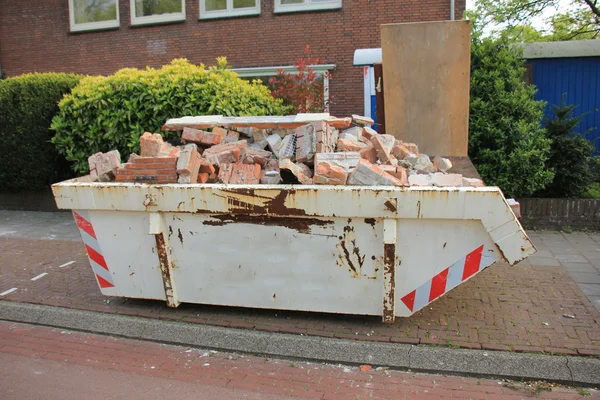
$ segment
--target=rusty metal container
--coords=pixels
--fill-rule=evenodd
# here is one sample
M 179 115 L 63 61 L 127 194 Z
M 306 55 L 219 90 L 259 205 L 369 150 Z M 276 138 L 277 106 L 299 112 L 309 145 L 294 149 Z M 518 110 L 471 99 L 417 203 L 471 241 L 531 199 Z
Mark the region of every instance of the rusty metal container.
M 156 185 L 125 183 L 92 183 L 80 178 L 52 185 L 58 208 L 73 211 L 102 293 L 108 296 L 165 300 L 170 307 L 176 307 L 182 302 L 247 307 L 382 316 L 384 321 L 391 322 L 397 317 L 409 316 L 502 258 L 512 265 L 536 251 L 498 188 L 420 188 L 263 185 Z

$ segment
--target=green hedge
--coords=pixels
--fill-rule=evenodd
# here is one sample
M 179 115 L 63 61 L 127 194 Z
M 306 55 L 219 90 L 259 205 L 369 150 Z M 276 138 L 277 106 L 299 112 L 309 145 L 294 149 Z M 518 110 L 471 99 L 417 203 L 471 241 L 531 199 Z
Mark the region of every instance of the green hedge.
M 237 74 L 227 69 L 226 59 L 218 59 L 218 65 L 207 69 L 203 65 L 197 66 L 181 59 L 159 69 L 123 69 L 108 77 L 85 77 L 72 92 L 61 101 L 59 114 L 53 120 L 52 127 L 56 132 L 53 142 L 60 153 L 73 163 L 74 171 L 82 174 L 88 172 L 87 157 L 99 151 L 119 150 L 124 160 L 128 155 L 139 150 L 139 138 L 145 131 L 159 132 L 166 119 L 185 116 L 208 115 L 214 114 L 230 116 L 269 115 L 282 115 L 286 110 L 281 100 L 275 100 L 267 87 L 258 82 L 248 82 L 239 78 Z M 178 137 L 181 132 L 161 132 L 166 139 Z
M 72 89 L 82 77 L 78 75 L 57 73 L 44 73 L 42 74 L 28 74 L 6 79 L 0 80 L 0 191 L 13 190 L 46 188 L 51 184 L 71 176 L 69 166 L 64 157 L 60 156 L 50 141 L 53 133 L 49 128 L 52 119 L 58 111 L 58 104 L 62 97 Z

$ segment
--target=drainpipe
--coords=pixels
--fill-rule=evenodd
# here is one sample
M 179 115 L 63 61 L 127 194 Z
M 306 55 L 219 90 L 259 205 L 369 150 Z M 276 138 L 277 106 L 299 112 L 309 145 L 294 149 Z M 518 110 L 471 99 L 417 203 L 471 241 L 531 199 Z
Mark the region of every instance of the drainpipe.
M 450 0 L 450 20 L 455 20 L 455 0 Z

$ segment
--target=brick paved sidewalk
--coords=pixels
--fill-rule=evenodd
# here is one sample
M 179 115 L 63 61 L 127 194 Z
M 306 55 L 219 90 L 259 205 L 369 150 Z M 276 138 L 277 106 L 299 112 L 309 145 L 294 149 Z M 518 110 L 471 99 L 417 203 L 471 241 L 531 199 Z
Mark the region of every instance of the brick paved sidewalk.
M 70 241 L 0 238 L 0 294 L 13 288 L 18 289 L 0 297 L 4 300 L 19 301 L 105 312 L 259 330 L 366 340 L 420 344 L 433 344 L 468 348 L 596 356 L 600 356 L 600 315 L 562 266 L 532 266 L 526 262 L 514 267 L 499 263 L 489 268 L 410 318 L 401 318 L 393 325 L 382 324 L 379 317 L 363 317 L 314 313 L 290 312 L 183 304 L 177 309 L 169 309 L 162 302 L 103 297 L 99 291 L 81 243 Z M 75 263 L 59 268 L 70 261 Z M 576 316 L 572 320 L 564 315 Z
M 129 374 L 133 373 L 158 378 L 167 378 L 174 386 L 178 382 L 194 382 L 212 387 L 241 389 L 250 394 L 258 393 L 317 399 L 425 399 L 499 399 L 512 400 L 533 398 L 572 399 L 588 398 L 600 399 L 600 392 L 592 389 L 576 389 L 538 383 L 507 382 L 484 379 L 455 377 L 386 370 L 377 370 L 377 366 L 371 366 L 372 370 L 364 371 L 357 367 L 290 361 L 196 349 L 54 329 L 46 327 L 0 321 L 0 361 L 8 354 L 116 371 Z M 35 385 L 35 376 L 26 377 Z

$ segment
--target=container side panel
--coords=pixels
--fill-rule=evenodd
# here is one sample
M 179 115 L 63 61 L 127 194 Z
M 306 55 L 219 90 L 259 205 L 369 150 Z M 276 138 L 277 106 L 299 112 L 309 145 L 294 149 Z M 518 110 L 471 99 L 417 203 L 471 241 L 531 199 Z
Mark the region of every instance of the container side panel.
M 440 296 L 474 276 L 484 268 L 490 265 L 501 257 L 497 248 L 492 241 L 480 221 L 470 220 L 430 220 L 400 220 L 398 227 L 398 244 L 399 264 L 397 268 L 396 311 L 396 316 L 409 316 Z
M 149 225 L 149 214 L 142 212 L 131 212 L 89 211 L 95 232 L 102 247 L 105 260 L 110 269 L 110 273 L 114 283 L 114 288 L 102 290 L 103 294 L 126 297 L 165 300 L 165 296 L 156 248 L 155 235 L 148 235 Z
M 181 214 L 166 216 L 171 231 L 172 260 L 179 298 L 183 302 L 275 309 L 283 309 L 355 314 L 382 315 L 383 238 L 382 220 L 359 218 L 297 218 L 234 216 L 220 215 L 214 216 Z

